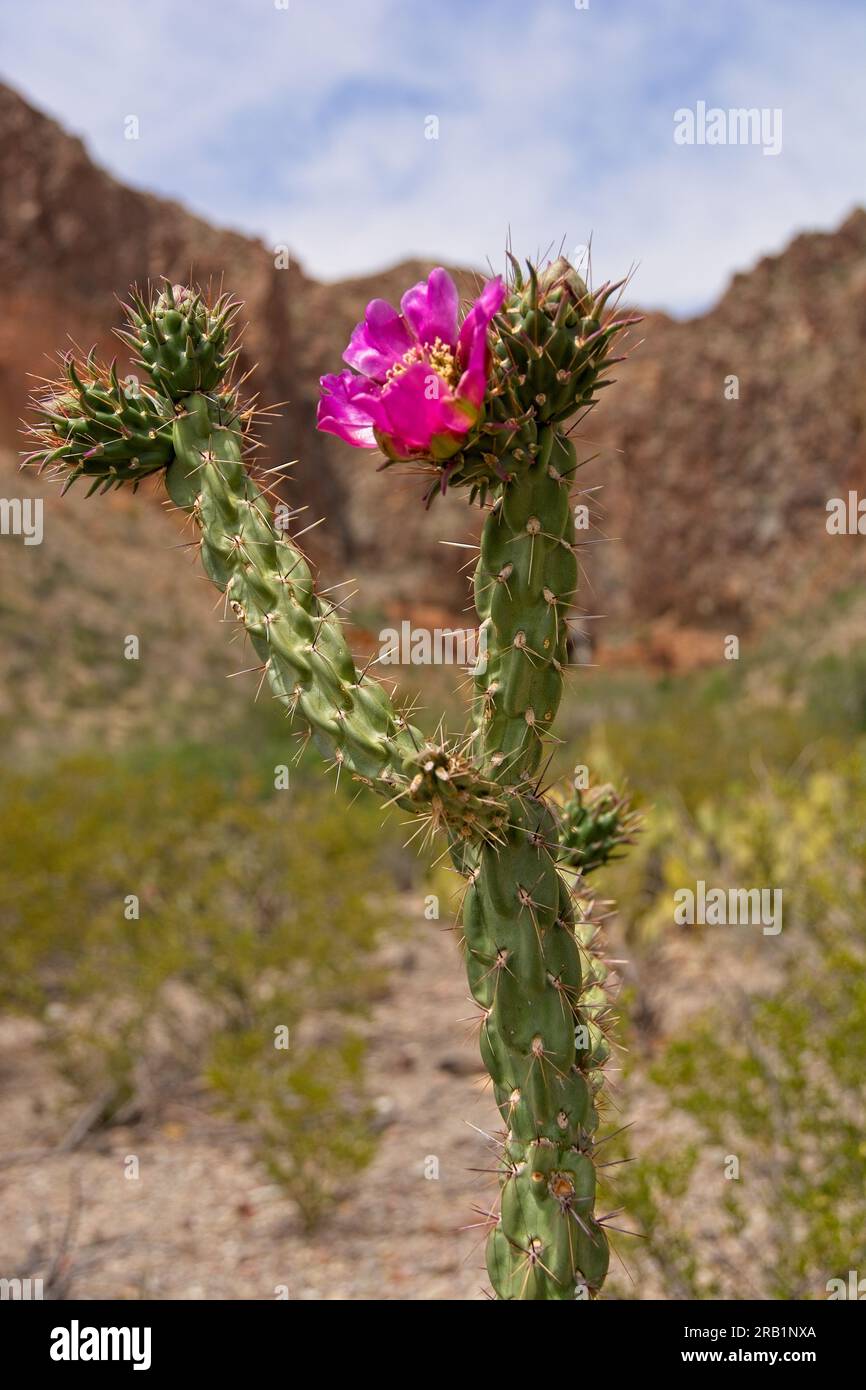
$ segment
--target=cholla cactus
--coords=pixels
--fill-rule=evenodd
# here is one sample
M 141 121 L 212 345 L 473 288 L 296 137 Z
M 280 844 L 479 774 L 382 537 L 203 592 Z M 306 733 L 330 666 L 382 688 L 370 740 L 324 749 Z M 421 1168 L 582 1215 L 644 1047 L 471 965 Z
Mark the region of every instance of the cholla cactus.
M 501 1205 L 491 1219 L 486 1262 L 495 1293 L 502 1299 L 564 1299 L 597 1295 L 607 1272 L 608 1247 L 602 1218 L 596 1217 L 593 1151 L 607 1042 L 605 979 L 585 877 L 630 838 L 636 824 L 626 805 L 606 789 L 562 806 L 541 791 L 541 762 L 562 692 L 567 655 L 566 615 L 576 595 L 577 565 L 571 493 L 578 462 L 564 426 L 594 401 L 612 361 L 611 346 L 629 321 L 606 310 L 614 285 L 593 294 L 562 258 L 543 270 L 489 281 L 458 326 L 458 293 L 444 269 L 406 292 L 399 311 L 374 300 L 344 354 L 347 370 L 323 380 L 318 423 L 356 447 L 382 448 L 388 460 L 407 460 L 432 476 L 428 500 L 447 486 L 462 486 L 487 510 L 474 582 L 476 604 L 486 636 L 486 661 L 477 666 L 471 726 L 459 739 L 425 740 L 384 689 L 350 656 L 334 605 L 316 591 L 308 562 L 288 534 L 275 526 L 270 502 L 244 462 L 244 437 L 252 412 L 243 408 L 227 376 L 237 349 L 228 340 L 234 306 L 223 299 L 211 309 L 199 293 L 169 285 L 150 302 L 134 294 L 127 339 L 152 385 L 133 392 L 120 387 L 114 368 L 65 361 L 65 380 L 36 402 L 36 447 L 28 458 L 70 482 L 82 474 L 106 489 L 163 469 L 169 496 L 200 528 L 202 565 L 247 633 L 276 696 L 305 723 L 330 761 L 447 836 L 453 862 L 468 882 L 461 916 L 469 984 L 479 1009 L 481 1050 L 505 1126 L 500 1169 Z

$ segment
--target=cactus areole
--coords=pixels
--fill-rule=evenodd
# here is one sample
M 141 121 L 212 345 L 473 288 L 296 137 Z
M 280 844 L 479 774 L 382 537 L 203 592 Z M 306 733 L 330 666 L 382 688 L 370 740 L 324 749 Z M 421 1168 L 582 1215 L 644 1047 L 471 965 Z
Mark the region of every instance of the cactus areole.
M 172 502 L 189 513 L 199 531 L 202 566 L 246 631 L 276 696 L 308 728 L 326 758 L 446 836 L 453 863 L 467 881 L 461 924 L 469 986 L 479 1010 L 481 1051 L 504 1127 L 499 1152 L 499 1204 L 490 1216 L 486 1266 L 497 1298 L 534 1300 L 595 1298 L 606 1276 L 609 1254 L 603 1218 L 597 1213 L 595 1151 L 605 1060 L 606 968 L 599 953 L 587 874 L 609 860 L 636 828 L 628 803 L 604 787 L 560 801 L 541 792 L 543 758 L 562 694 L 567 654 L 567 616 L 578 586 L 572 495 L 578 463 L 567 429 L 607 384 L 614 343 L 630 321 L 608 308 L 617 285 L 592 292 L 565 259 L 524 272 L 512 258 L 509 280 L 491 279 L 459 322 L 457 288 L 441 268 L 403 295 L 400 312 L 379 299 L 369 305 L 344 354 L 347 370 L 322 379 L 319 425 L 357 448 L 382 448 L 387 460 L 406 459 L 429 476 L 428 502 L 445 487 L 465 487 L 486 512 L 474 582 L 475 604 L 486 635 L 486 660 L 478 664 L 468 729 L 458 738 L 425 739 L 368 671 L 355 668 L 334 604 L 317 592 L 309 564 L 287 531 L 274 525 L 271 503 L 243 457 L 251 415 L 231 383 L 233 303 L 224 297 L 212 305 L 190 288 L 169 285 L 148 298 L 133 292 L 124 337 L 149 385 L 122 387 L 114 367 L 64 358 L 62 379 L 36 400 L 29 460 L 69 483 L 82 476 L 106 491 L 162 470 Z

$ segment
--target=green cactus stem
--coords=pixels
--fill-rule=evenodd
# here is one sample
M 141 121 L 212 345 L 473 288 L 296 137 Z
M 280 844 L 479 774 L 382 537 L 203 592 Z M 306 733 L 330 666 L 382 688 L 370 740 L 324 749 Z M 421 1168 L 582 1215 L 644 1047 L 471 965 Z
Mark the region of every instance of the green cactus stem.
M 570 495 L 576 463 L 571 443 L 548 426 L 542 429 L 534 458 L 515 464 L 513 477 L 495 499 L 482 532 L 480 556 L 474 582 L 476 607 L 486 635 L 486 666 L 476 678 L 476 712 L 481 756 L 493 775 L 506 782 L 533 778 L 541 762 L 545 735 L 549 732 L 561 701 L 564 668 L 567 664 L 567 616 L 578 583 L 574 525 Z
M 595 929 L 586 903 L 570 891 L 559 868 L 576 866 L 560 836 L 575 834 L 575 819 L 560 826 L 544 798 L 525 795 L 512 816 L 505 846 L 484 846 L 473 866 L 463 919 L 470 987 L 482 1014 L 481 1047 L 507 1133 L 501 1163 L 501 1211 L 488 1240 L 487 1266 L 495 1291 L 503 1299 L 570 1299 L 597 1295 L 607 1272 L 609 1254 L 605 1231 L 594 1215 L 596 1181 L 593 1154 L 603 1067 L 610 1049 L 602 1028 L 607 970 L 593 948 Z M 577 559 L 571 495 L 578 462 L 562 424 L 595 401 L 610 363 L 609 346 L 629 321 L 603 316 L 614 285 L 593 296 L 566 261 L 559 260 L 540 276 L 532 266 L 525 280 L 518 267 L 496 328 L 492 422 L 465 452 L 460 474 L 482 498 L 492 495 L 474 578 L 475 603 L 486 634 L 487 660 L 476 676 L 475 735 L 482 766 L 508 790 L 535 779 L 560 701 L 567 662 L 567 616 L 577 589 Z M 587 845 L 598 825 L 593 803 L 580 830 Z
M 561 852 L 557 821 L 542 797 L 525 795 L 513 813 L 505 846 L 483 847 L 474 866 L 463 918 L 471 993 L 482 1011 L 481 1047 L 507 1133 L 503 1156 L 501 1213 L 488 1242 L 488 1272 L 499 1298 L 565 1299 L 596 1294 L 604 1279 L 609 1261 L 606 1233 L 594 1218 L 595 1188 L 593 1138 L 600 1122 L 596 1102 L 607 1045 L 594 1016 L 600 978 L 576 933 L 573 897 L 558 867 Z M 566 618 L 578 579 L 569 491 L 575 464 L 572 446 L 548 425 L 539 432 L 537 456 L 525 462 L 495 500 L 484 527 L 475 579 L 476 604 L 487 631 L 487 668 L 477 679 L 477 732 L 482 765 L 507 787 L 524 785 L 537 775 L 545 743 L 561 699 L 566 660 Z
M 569 1299 L 598 1292 L 607 1270 L 608 1250 L 604 1231 L 594 1218 L 595 1178 L 591 1146 L 599 1122 L 595 1099 L 603 1039 L 583 1006 L 585 990 L 598 982 L 584 976 L 570 890 L 557 868 L 556 823 L 542 798 L 529 796 L 515 805 L 505 847 L 483 847 L 472 871 L 464 907 L 463 925 L 470 988 L 482 1015 L 481 1048 L 507 1132 L 501 1160 L 501 1212 L 488 1240 L 488 1271 L 498 1297 L 506 1299 Z

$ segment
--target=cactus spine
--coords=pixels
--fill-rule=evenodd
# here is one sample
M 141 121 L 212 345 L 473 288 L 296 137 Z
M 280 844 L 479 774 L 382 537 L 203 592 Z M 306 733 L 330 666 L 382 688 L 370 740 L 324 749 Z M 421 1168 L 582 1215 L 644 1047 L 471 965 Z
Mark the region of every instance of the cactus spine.
M 462 921 L 470 988 L 481 1014 L 481 1049 L 506 1128 L 500 1172 L 501 1210 L 491 1221 L 486 1263 L 495 1292 L 502 1299 L 564 1299 L 597 1294 L 607 1271 L 609 1247 L 595 1211 L 593 1144 L 607 1043 L 601 1025 L 606 969 L 595 951 L 591 901 L 583 876 L 604 863 L 635 828 L 627 803 L 605 791 L 558 806 L 538 788 L 544 746 L 561 699 L 567 655 L 567 613 L 576 591 L 577 565 L 570 491 L 578 461 L 562 426 L 578 409 L 591 405 L 610 360 L 610 344 L 626 322 L 603 313 L 612 286 L 593 296 L 566 261 L 524 279 L 516 264 L 508 298 L 494 328 L 494 368 L 484 412 L 448 465 L 426 460 L 438 483 L 463 486 L 488 509 L 474 582 L 476 606 L 486 633 L 487 665 L 476 670 L 473 726 L 466 738 L 432 743 L 411 725 L 380 684 L 354 666 L 335 607 L 316 592 L 309 564 L 288 534 L 275 526 L 270 502 L 244 463 L 244 435 L 249 419 L 227 377 L 236 352 L 229 339 L 234 306 L 224 299 L 211 308 L 198 293 L 169 285 L 149 301 L 134 293 L 126 338 L 152 385 L 130 393 L 120 386 L 115 369 L 65 360 L 65 380 L 37 402 L 36 446 L 28 458 L 70 482 L 83 475 L 104 491 L 163 468 L 169 497 L 191 515 L 200 532 L 202 564 L 248 635 L 274 693 L 305 725 L 331 762 L 446 832 L 455 864 L 468 879 Z M 579 874 L 576 894 L 563 874 Z

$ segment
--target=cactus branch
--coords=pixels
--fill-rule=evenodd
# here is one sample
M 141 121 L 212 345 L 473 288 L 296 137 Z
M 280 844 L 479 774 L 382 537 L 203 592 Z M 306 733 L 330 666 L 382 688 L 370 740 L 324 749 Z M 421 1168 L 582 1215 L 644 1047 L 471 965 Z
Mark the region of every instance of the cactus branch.
M 174 458 L 166 473 L 166 487 L 173 502 L 191 513 L 201 532 L 201 558 L 206 574 L 226 596 L 228 606 L 245 629 L 266 670 L 270 686 L 281 702 L 307 722 L 322 753 L 369 781 L 400 776 L 424 744 L 420 734 L 400 717 L 380 684 L 368 676 L 360 677 L 346 644 L 334 606 L 316 594 L 309 565 L 287 535 L 275 528 L 270 504 L 243 463 L 243 433 L 236 418 L 223 417 L 218 405 L 201 393 L 185 397 L 173 428 Z

